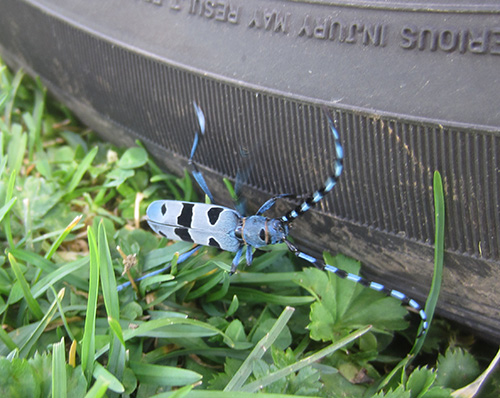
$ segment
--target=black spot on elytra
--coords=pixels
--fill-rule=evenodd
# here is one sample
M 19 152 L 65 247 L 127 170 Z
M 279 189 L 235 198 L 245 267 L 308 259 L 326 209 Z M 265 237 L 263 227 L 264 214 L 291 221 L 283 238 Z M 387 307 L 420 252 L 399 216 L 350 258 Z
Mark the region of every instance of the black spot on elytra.
M 211 237 L 208 242 L 209 246 L 215 247 L 220 249 L 221 248 L 219 243 L 213 238 Z
M 224 209 L 223 209 L 219 207 L 212 207 L 207 213 L 209 220 L 209 221 L 211 225 L 215 225 L 218 220 L 221 213 Z
M 174 233 L 178 236 L 180 240 L 189 242 L 193 242 L 193 240 L 189 232 L 188 228 L 175 228 Z
M 178 224 L 185 227 L 190 228 L 193 216 L 193 210 L 194 204 L 190 203 L 183 203 L 181 214 L 178 216 L 177 221 Z
M 163 216 L 166 214 L 167 210 L 166 204 L 164 202 L 161 207 L 161 212 Z
M 259 232 L 259 238 L 263 241 L 267 240 L 266 239 L 266 236 L 264 228 L 263 230 L 262 228 Z

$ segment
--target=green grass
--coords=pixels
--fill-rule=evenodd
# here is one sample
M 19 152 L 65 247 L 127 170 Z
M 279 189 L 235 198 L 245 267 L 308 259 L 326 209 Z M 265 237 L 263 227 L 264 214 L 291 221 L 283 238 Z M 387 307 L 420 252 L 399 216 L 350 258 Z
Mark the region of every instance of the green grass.
M 258 253 L 252 266 L 228 277 L 232 254 L 205 247 L 179 265 L 176 259 L 192 247 L 185 242 L 171 242 L 154 235 L 143 221 L 148 204 L 157 199 L 198 200 L 189 175 L 180 178 L 163 173 L 139 144 L 131 149 L 118 149 L 102 141 L 75 120 L 65 107 L 47 97 L 42 85 L 19 72 L 14 75 L 0 63 L 0 245 L 0 392 L 6 397 L 105 397 L 246 397 L 257 391 L 268 397 L 301 396 L 342 397 L 449 397 L 467 385 L 474 395 L 479 381 L 471 385 L 491 359 L 491 352 L 483 351 L 473 336 L 440 319 L 434 321 L 426 338 L 418 338 L 418 315 L 409 313 L 398 301 L 307 266 L 279 245 Z M 436 174 L 436 272 L 426 310 L 432 319 L 439 292 L 443 261 L 444 205 L 440 176 Z M 324 255 L 327 262 L 357 274 L 361 265 L 348 257 Z M 117 285 L 169 265 L 170 270 L 118 291 Z M 497 396 L 498 376 L 493 376 L 481 397 Z

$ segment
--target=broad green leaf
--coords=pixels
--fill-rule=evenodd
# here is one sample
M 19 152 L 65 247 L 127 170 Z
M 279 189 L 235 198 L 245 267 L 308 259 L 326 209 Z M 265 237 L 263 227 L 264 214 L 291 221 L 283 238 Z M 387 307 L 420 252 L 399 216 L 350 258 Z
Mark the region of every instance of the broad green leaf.
M 56 183 L 48 181 L 43 178 L 29 176 L 25 180 L 23 186 L 23 190 L 19 195 L 19 200 L 17 206 L 19 214 L 25 214 L 28 210 L 29 217 L 36 222 L 43 220 L 49 211 L 54 208 L 61 199 L 64 193 L 58 186 Z M 25 203 L 27 199 L 29 202 Z
M 244 391 L 257 392 L 264 386 L 268 385 L 277 381 L 308 366 L 309 366 L 318 361 L 322 358 L 348 345 L 353 341 L 357 339 L 370 330 L 370 326 L 357 330 L 354 332 L 332 344 L 305 358 L 291 365 L 276 371 L 267 376 L 247 384 L 240 388 Z M 227 387 L 224 391 L 228 391 Z
M 125 169 L 134 169 L 142 166 L 147 163 L 148 156 L 147 152 L 141 147 L 133 147 L 128 149 L 121 157 L 118 162 L 118 167 Z
M 406 390 L 405 390 L 403 386 L 398 386 L 395 390 L 391 390 L 387 393 L 381 392 L 373 396 L 372 398 L 410 398 L 411 396 L 411 392 Z
M 335 340 L 337 335 L 345 334 L 349 330 L 367 325 L 372 325 L 376 328 L 391 330 L 400 330 L 407 327 L 407 323 L 403 318 L 407 312 L 396 299 L 389 298 L 382 294 L 362 287 L 348 280 L 342 280 L 332 273 L 325 272 L 312 268 L 304 270 L 301 276 L 297 277 L 297 282 L 310 292 L 313 296 L 318 298 L 316 302 L 311 305 L 310 322 L 308 326 L 311 336 L 315 340 L 329 341 Z M 345 261 L 345 257 L 340 256 L 340 264 L 335 263 L 337 267 L 344 266 L 348 272 L 356 273 L 359 268 L 359 263 Z
M 477 360 L 468 352 L 461 348 L 448 348 L 444 355 L 439 354 L 438 358 L 437 371 L 436 385 L 455 389 L 463 387 L 474 380 L 479 375 L 480 371 Z
M 0 396 L 12 398 L 33 398 L 40 397 L 41 389 L 34 371 L 29 363 L 25 359 L 15 358 L 11 361 L 5 358 L 0 358 Z
M 71 392 L 71 398 L 83 398 L 87 390 L 87 383 L 81 367 L 80 365 L 75 368 L 67 364 L 67 390 Z
M 133 177 L 135 173 L 133 169 L 115 169 L 113 170 L 107 174 L 107 177 L 111 180 L 104 185 L 106 188 L 117 187 L 122 184 L 129 178 Z
M 452 396 L 459 398 L 472 398 L 476 396 L 483 385 L 490 375 L 494 372 L 496 367 L 500 361 L 500 348 L 497 353 L 491 362 L 488 367 L 475 381 L 464 387 L 460 389 L 453 392 Z
M 252 344 L 249 342 L 247 340 L 243 325 L 239 319 L 234 319 L 229 325 L 225 331 L 228 340 L 227 340 L 226 344 L 231 345 L 232 343 L 236 344 L 235 349 L 246 349 L 252 347 Z
M 47 352 L 42 354 L 36 352 L 34 356 L 27 361 L 32 367 L 35 373 L 38 382 L 40 386 L 41 393 L 40 396 L 45 397 L 54 396 L 52 392 L 53 388 L 52 376 L 54 371 L 53 355 Z M 72 397 L 78 398 L 80 396 L 72 394 Z M 62 381 L 66 382 L 66 377 Z
M 259 323 L 252 338 L 252 342 L 256 343 L 262 338 L 269 332 L 276 321 L 276 318 L 269 318 Z M 288 347 L 292 344 L 292 336 L 289 328 L 285 327 L 281 332 L 272 346 L 284 351 Z
M 411 392 L 411 398 L 417 398 L 422 397 L 425 393 L 429 391 L 434 382 L 436 378 L 436 373 L 430 369 L 424 368 L 417 368 L 410 375 L 406 384 L 406 389 Z

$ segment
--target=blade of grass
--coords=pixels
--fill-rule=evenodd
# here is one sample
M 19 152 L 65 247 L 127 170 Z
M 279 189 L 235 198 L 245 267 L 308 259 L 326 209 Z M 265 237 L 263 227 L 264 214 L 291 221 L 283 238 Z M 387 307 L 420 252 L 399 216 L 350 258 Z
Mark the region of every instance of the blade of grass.
M 174 291 L 180 289 L 184 285 L 191 282 L 196 279 L 212 271 L 216 267 L 216 263 L 212 260 L 205 264 L 196 268 L 192 269 L 181 274 L 176 278 L 177 286 L 173 288 Z M 151 308 L 165 300 L 168 293 L 157 295 L 153 301 L 147 303 L 146 308 Z
M 143 267 L 144 271 L 148 271 L 159 266 L 164 264 L 170 262 L 177 252 L 181 255 L 187 252 L 190 252 L 194 250 L 192 243 L 180 242 L 176 242 L 168 246 L 158 249 L 153 250 L 146 254 L 144 258 L 144 265 Z
M 112 332 L 110 336 L 110 342 L 109 357 L 106 371 L 120 379 L 122 379 L 124 370 L 125 342 L 122 329 L 119 322 L 120 318 L 120 307 L 116 281 L 104 222 L 101 220 L 98 227 L 98 243 L 101 283 L 105 306 L 108 317 L 108 323 Z M 109 388 L 116 392 L 124 392 L 115 390 L 111 382 Z
M 0 208 L 0 222 L 3 221 L 3 220 L 6 215 L 12 208 L 16 202 L 17 201 L 17 197 L 13 197 L 15 198 L 12 198 L 4 205 Z
M 76 226 L 79 223 L 83 216 L 79 215 L 80 216 L 75 217 L 71 222 L 65 229 L 61 235 L 54 241 L 51 247 L 45 256 L 46 259 L 50 259 L 57 250 L 61 244 L 67 236 Z
M 231 198 L 235 203 L 238 201 L 238 197 L 231 182 L 227 178 L 223 178 L 223 181 L 228 191 Z
M 191 370 L 174 367 L 144 363 L 142 362 L 130 361 L 130 367 L 140 382 L 160 386 L 182 386 L 195 383 L 202 379 L 202 375 Z
M 295 363 L 254 381 L 242 387 L 239 391 L 256 392 L 264 387 L 284 378 L 291 374 L 296 372 L 303 368 L 312 364 L 318 361 L 324 357 L 331 354 L 341 348 L 349 344 L 369 331 L 372 327 L 367 325 L 366 327 L 359 329 L 338 341 L 311 355 Z
M 176 180 L 181 187 L 182 185 L 182 187 L 184 191 L 184 196 L 187 198 L 193 198 L 193 189 L 192 180 L 187 169 L 185 169 L 184 172 L 184 176 L 182 179 L 178 179 Z
M 433 188 L 434 186 L 435 215 L 435 245 L 434 272 L 429 296 L 426 302 L 425 309 L 429 326 L 430 326 L 438 299 L 442 280 L 444 256 L 444 237 L 445 215 L 444 196 L 441 175 L 437 170 L 434 174 Z M 368 396 L 373 395 L 375 391 L 379 391 L 383 388 L 388 385 L 394 376 L 411 364 L 412 361 L 420 351 L 425 340 L 426 334 L 417 338 L 409 354 L 398 363 L 391 371 L 378 385 L 371 388 L 367 391 Z
M 234 346 L 234 343 L 230 337 L 216 327 L 204 322 L 193 319 L 170 317 L 151 320 L 140 324 L 136 329 L 130 330 L 131 329 L 124 330 L 124 336 L 125 340 L 129 340 L 130 338 L 139 336 L 150 337 L 172 338 L 189 337 L 208 337 L 216 335 L 220 335 L 229 342 L 229 346 Z M 192 326 L 200 329 L 198 330 L 194 330 L 191 335 L 189 331 L 193 328 L 188 327 L 175 328 L 174 325 L 185 326 Z M 163 328 L 165 330 L 157 330 Z
M 217 272 L 207 279 L 207 281 L 201 286 L 198 289 L 190 291 L 190 293 L 186 296 L 185 301 L 191 301 L 195 299 L 205 295 L 223 279 L 226 273 L 222 272 Z
M 0 110 L 2 110 L 7 101 L 8 97 L 8 94 L 0 91 Z M 3 125 L 3 121 L 0 121 L 0 129 L 1 129 Z M 3 71 L 4 68 L 0 68 L 0 72 Z M 6 124 L 4 128 L 7 129 L 7 128 Z
M 437 304 L 441 288 L 444 264 L 444 249 L 445 227 L 445 209 L 444 194 L 442 180 L 440 173 L 437 170 L 434 174 L 433 186 L 434 190 L 435 222 L 435 236 L 434 267 L 433 277 L 429 294 L 425 307 L 425 311 L 427 315 L 428 327 L 431 324 Z M 426 335 L 421 335 L 416 341 L 409 354 L 415 356 L 421 351 Z
M 229 274 L 227 273 L 223 273 L 223 275 L 221 287 L 217 290 L 210 293 L 206 295 L 205 300 L 208 302 L 218 301 L 225 297 L 228 291 L 230 285 L 230 281 Z
M 283 311 L 270 330 L 255 346 L 254 348 L 226 386 L 223 391 L 239 391 L 252 372 L 252 366 L 253 362 L 261 358 L 271 346 L 285 327 L 292 315 L 295 309 L 287 306 Z
M 120 324 L 118 320 L 114 319 L 115 318 L 108 317 L 108 323 L 113 333 L 118 339 L 123 346 L 125 347 L 125 340 L 123 335 L 123 331 Z
M 109 384 L 109 382 L 104 379 L 105 378 L 99 377 L 94 384 L 90 389 L 85 396 L 85 398 L 100 398 L 104 397 L 108 388 Z
M 70 232 L 78 223 L 81 219 L 82 215 L 75 217 L 71 223 L 67 226 L 59 236 L 53 243 L 51 247 L 44 257 L 49 260 L 50 260 L 53 255 L 57 250 L 66 237 Z M 33 279 L 36 281 L 38 280 L 43 270 L 39 269 L 37 276 Z M 35 241 L 33 239 L 32 243 Z
M 33 252 L 23 249 L 14 248 L 8 251 L 17 259 L 33 265 L 45 272 L 48 273 L 55 271 L 57 268 L 55 264 L 51 261 Z
M 297 286 L 296 280 L 300 276 L 300 272 L 276 272 L 260 273 L 251 271 L 242 273 L 237 273 L 231 276 L 231 284 L 254 284 L 258 286 L 264 284 L 268 285 L 270 284 L 277 283 L 281 285 L 285 283 L 285 286 Z M 280 257 L 284 254 L 278 252 L 276 257 Z
M 24 157 L 27 145 L 28 136 L 23 130 L 22 126 L 18 124 L 13 124 L 11 129 L 12 135 L 7 148 L 8 158 L 7 165 L 8 163 L 8 168 L 12 173 L 16 172 L 19 173 L 23 164 Z
M 72 275 L 71 271 L 66 271 L 70 269 L 75 270 L 75 271 L 84 266 L 89 262 L 89 257 L 84 257 L 66 264 L 59 268 L 51 261 L 40 255 L 23 249 L 14 249 L 10 251 L 14 256 L 16 258 L 39 268 L 45 272 L 54 275 L 52 280 L 48 275 L 42 279 L 48 281 L 54 281 L 63 279 L 57 275 L 58 271 L 66 273 L 63 280 L 73 287 L 82 290 L 88 290 L 88 283 L 82 278 L 76 275 Z M 40 280 L 33 288 L 37 287 L 39 289 Z
M 258 289 L 254 289 L 242 287 L 232 287 L 230 286 L 228 290 L 227 296 L 231 297 L 236 294 L 241 301 L 246 301 L 250 303 L 264 303 L 282 305 L 295 305 L 293 306 L 310 304 L 316 300 L 314 297 L 308 296 L 287 296 L 262 292 Z
M 3 134 L 0 130 L 0 179 L 1 177 L 2 179 L 6 169 L 8 159 L 5 155 L 4 157 L 3 144 Z M 1 125 L 0 128 L 1 130 Z
M 29 286 L 16 260 L 10 252 L 8 255 L 9 262 L 18 282 L 19 282 L 24 294 L 25 299 L 29 309 L 36 319 L 40 320 L 44 315 L 38 303 L 33 296 Z
M 256 396 L 254 393 L 229 391 L 223 391 L 197 390 L 193 390 L 186 394 L 181 397 L 190 398 L 255 398 Z M 259 398 L 290 398 L 293 396 L 289 394 L 269 393 L 258 393 Z M 158 394 L 151 397 L 152 398 L 170 398 L 177 397 L 176 392 L 167 392 Z M 293 395 L 294 398 L 311 398 L 311 396 Z
M 56 311 L 57 307 L 57 302 L 63 299 L 65 292 L 65 288 L 61 289 L 49 308 L 44 317 L 38 322 L 36 327 L 24 344 L 20 349 L 19 354 L 20 357 L 23 358 L 27 357 L 30 351 L 33 346 L 38 340 L 41 335 L 44 331 L 52 319 Z
M 65 278 L 86 266 L 88 263 L 88 258 L 82 258 L 75 261 L 65 264 L 59 268 L 54 270 L 44 277 L 33 286 L 31 290 L 32 294 L 35 298 L 39 297 L 48 289 L 59 281 L 65 279 L 69 283 L 71 283 L 67 280 Z M 76 287 L 75 284 L 71 286 Z
M 177 275 L 178 271 L 178 266 L 179 254 L 177 253 L 176 252 L 172 258 L 170 265 L 171 270 L 170 274 L 174 277 Z
M 210 348 L 202 349 L 204 348 L 194 347 L 196 348 L 185 349 L 181 349 L 165 353 L 164 353 L 154 359 L 158 360 L 170 358 L 180 358 L 194 354 L 198 356 L 203 356 L 217 358 L 215 357 L 224 358 L 235 358 L 242 361 L 245 360 L 248 354 L 248 351 L 233 350 L 229 348 Z M 146 359 L 149 354 L 146 354 Z
M 0 341 L 7 347 L 9 351 L 12 351 L 18 349 L 18 347 L 16 344 L 2 327 L 0 327 Z
M 101 285 L 103 290 L 104 303 L 108 315 L 114 319 L 119 320 L 120 311 L 119 304 L 119 299 L 117 291 L 116 279 L 115 276 L 107 238 L 104 224 L 101 219 L 98 229 L 98 239 L 97 243 L 99 252 L 100 274 Z
M 192 319 L 176 318 L 162 318 L 151 320 L 147 322 L 135 322 L 136 327 L 133 329 L 123 329 L 123 339 L 126 341 L 136 337 L 171 338 L 192 337 L 209 337 L 219 335 L 228 343 L 230 347 L 234 347 L 235 343 L 228 335 L 216 327 L 204 322 Z M 191 332 L 185 328 L 176 328 L 175 325 L 179 325 L 196 326 L 200 330 Z M 95 360 L 109 350 L 109 344 L 107 344 L 96 353 Z
M 44 114 L 46 93 L 46 89 L 42 85 L 39 79 L 37 79 L 37 88 L 35 91 L 35 97 L 34 102 L 33 113 L 31 114 L 32 126 L 30 126 L 29 136 L 29 161 L 32 162 L 33 160 L 33 154 L 35 150 L 38 151 L 42 149 L 41 137 L 42 123 L 42 119 Z
M 10 129 L 12 117 L 12 112 L 14 105 L 18 89 L 19 89 L 22 80 L 24 76 L 24 71 L 21 69 L 19 69 L 13 79 L 11 83 L 9 96 L 9 100 L 5 107 L 5 118 L 6 124 Z
M 103 378 L 108 384 L 108 388 L 113 391 L 118 393 L 122 393 L 126 390 L 123 385 L 116 377 L 100 364 L 97 361 L 94 371 L 93 375 L 95 379 Z
M 91 165 L 98 151 L 98 147 L 94 147 L 84 158 L 79 164 L 72 177 L 66 189 L 67 194 L 71 194 L 77 187 L 86 172 Z
M 66 369 L 65 354 L 64 337 L 62 337 L 60 342 L 53 344 L 52 367 L 52 397 L 56 398 L 63 397 L 67 397 L 67 382 Z
M 75 339 L 74 334 L 73 334 L 71 329 L 69 326 L 64 310 L 60 301 L 58 299 L 57 303 L 59 314 L 64 325 L 66 332 L 67 333 L 70 340 L 74 341 Z M 55 290 L 51 284 L 50 288 L 54 295 L 55 296 L 57 297 L 57 294 Z
M 95 347 L 95 334 L 96 320 L 97 304 L 99 280 L 99 263 L 97 243 L 91 227 L 89 225 L 87 232 L 90 256 L 90 268 L 89 287 L 88 300 L 81 352 L 81 358 L 82 368 L 88 384 L 91 382 L 94 367 Z
M 7 212 L 6 216 L 4 216 L 3 224 L 4 230 L 5 235 L 6 235 L 9 246 L 12 250 L 15 247 L 11 230 L 11 213 Z M 9 179 L 6 193 L 6 197 L 5 201 L 6 203 L 10 202 L 13 198 L 15 184 L 17 175 L 16 170 L 12 170 Z
M 183 398 L 187 396 L 192 390 L 195 386 L 196 385 L 187 385 L 178 389 L 171 395 L 168 396 L 171 398 Z M 157 397 L 160 395 L 156 395 L 153 397 Z M 161 393 L 160 396 L 162 395 Z

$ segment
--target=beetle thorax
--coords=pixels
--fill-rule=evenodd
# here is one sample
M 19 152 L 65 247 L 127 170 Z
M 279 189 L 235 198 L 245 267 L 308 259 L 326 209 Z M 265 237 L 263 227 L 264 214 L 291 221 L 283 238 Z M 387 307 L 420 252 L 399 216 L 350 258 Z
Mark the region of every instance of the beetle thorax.
M 280 219 L 270 219 L 266 217 L 257 215 L 241 218 L 241 222 L 236 231 L 236 236 L 242 240 L 246 244 L 257 248 L 258 247 L 284 242 L 288 234 L 288 227 Z

